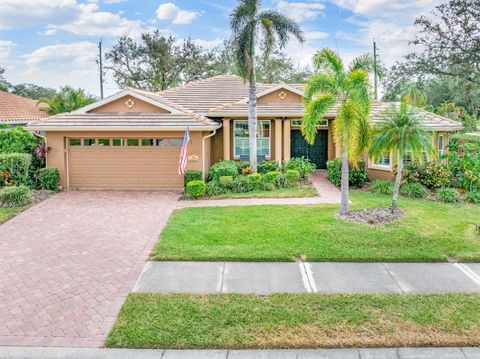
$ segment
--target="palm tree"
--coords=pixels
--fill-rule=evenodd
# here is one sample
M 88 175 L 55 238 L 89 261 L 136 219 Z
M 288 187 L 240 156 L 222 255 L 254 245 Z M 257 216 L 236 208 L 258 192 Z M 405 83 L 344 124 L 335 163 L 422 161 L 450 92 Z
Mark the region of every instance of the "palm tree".
M 278 44 L 279 48 L 283 48 L 286 44 L 292 34 L 300 43 L 304 42 L 303 34 L 298 25 L 291 19 L 275 11 L 269 10 L 261 11 L 261 0 L 239 0 L 239 5 L 235 8 L 230 16 L 230 21 L 232 32 L 232 40 L 236 65 L 238 73 L 244 80 L 249 82 L 249 112 L 248 119 L 249 141 L 249 154 L 252 171 L 256 173 L 257 167 L 257 145 L 256 141 L 257 123 L 256 98 L 256 81 L 255 58 L 257 43 L 258 39 L 262 40 L 263 56 L 268 57 L 273 48 Z
M 67 112 L 70 112 L 90 104 L 96 101 L 94 97 L 88 94 L 82 89 L 74 89 L 68 86 L 64 86 L 53 98 L 43 98 L 38 101 L 48 105 L 44 108 L 41 109 L 46 112 L 50 115 L 54 115 Z
M 402 102 L 404 102 L 408 105 L 414 106 L 417 107 L 424 107 L 427 99 L 427 97 L 424 91 L 420 88 L 418 84 L 414 83 L 413 84 L 409 84 L 403 93 L 402 92 L 401 98 Z
M 423 161 L 425 154 L 433 156 L 434 150 L 432 139 L 422 127 L 422 122 L 416 115 L 413 108 L 402 102 L 399 109 L 393 107 L 386 117 L 386 120 L 377 128 L 376 128 L 370 151 L 370 156 L 375 159 L 386 153 L 391 153 L 393 156 L 393 163 L 398 162 L 397 172 L 394 187 L 391 208 L 396 208 L 398 196 L 404 165 L 404 159 L 409 152 L 412 159 L 415 160 Z
M 329 49 L 323 49 L 316 53 L 313 60 L 316 73 L 308 80 L 304 93 L 305 112 L 302 121 L 302 133 L 308 143 L 313 144 L 317 133 L 318 121 L 322 119 L 326 112 L 334 106 L 338 104 L 338 111 L 337 116 L 333 122 L 333 130 L 334 140 L 337 146 L 341 146 L 342 154 L 341 197 L 341 214 L 348 214 L 349 206 L 348 190 L 349 186 L 349 162 L 355 164 L 369 144 L 370 130 L 369 116 L 371 104 L 370 93 L 369 73 L 373 68 L 373 62 L 368 54 L 358 57 L 346 69 L 339 55 Z

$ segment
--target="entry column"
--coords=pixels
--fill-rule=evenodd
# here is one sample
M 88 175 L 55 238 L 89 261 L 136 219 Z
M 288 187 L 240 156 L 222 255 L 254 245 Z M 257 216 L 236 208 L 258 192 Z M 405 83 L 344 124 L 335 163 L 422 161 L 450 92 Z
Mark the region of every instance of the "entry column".
M 223 119 L 223 159 L 226 160 L 230 160 L 230 119 Z
M 283 121 L 283 160 L 286 161 L 290 159 L 291 153 L 291 122 L 288 118 Z
M 280 119 L 275 119 L 275 157 L 274 157 L 277 162 L 280 163 L 282 162 L 282 120 Z

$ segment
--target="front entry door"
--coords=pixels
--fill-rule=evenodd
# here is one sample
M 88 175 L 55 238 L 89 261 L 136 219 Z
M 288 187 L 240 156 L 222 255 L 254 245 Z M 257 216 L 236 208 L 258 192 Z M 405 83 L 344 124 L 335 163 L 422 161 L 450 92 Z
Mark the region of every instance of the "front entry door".
M 317 135 L 315 141 L 313 145 L 309 145 L 303 137 L 300 130 L 291 130 L 291 157 L 304 157 L 310 160 L 315 164 L 317 169 L 326 169 L 326 164 L 328 157 L 328 130 L 318 130 Z

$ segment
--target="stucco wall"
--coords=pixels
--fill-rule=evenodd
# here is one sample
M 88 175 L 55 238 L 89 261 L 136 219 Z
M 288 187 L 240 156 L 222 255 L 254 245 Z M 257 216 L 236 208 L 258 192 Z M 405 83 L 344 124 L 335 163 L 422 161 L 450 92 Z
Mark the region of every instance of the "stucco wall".
M 153 113 L 151 112 L 162 113 L 169 113 L 169 111 L 153 105 L 149 103 L 133 97 L 129 96 L 125 96 L 116 100 L 97 108 L 90 111 L 91 112 L 120 112 L 125 113 L 140 112 Z M 132 99 L 133 107 L 126 106 L 126 102 Z

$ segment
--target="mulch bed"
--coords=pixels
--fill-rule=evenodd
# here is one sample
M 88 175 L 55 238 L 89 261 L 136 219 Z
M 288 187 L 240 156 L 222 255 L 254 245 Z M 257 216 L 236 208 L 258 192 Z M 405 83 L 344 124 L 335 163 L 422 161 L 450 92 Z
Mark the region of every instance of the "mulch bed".
M 401 219 L 406 214 L 403 210 L 398 208 L 394 209 L 389 207 L 387 208 L 382 208 L 366 209 L 358 211 L 351 211 L 345 215 L 336 214 L 336 218 L 351 222 L 362 223 L 373 225 L 383 225 Z
M 57 193 L 56 191 L 48 190 L 33 190 L 32 193 L 33 197 L 33 201 L 31 205 L 35 205 L 39 203 Z

